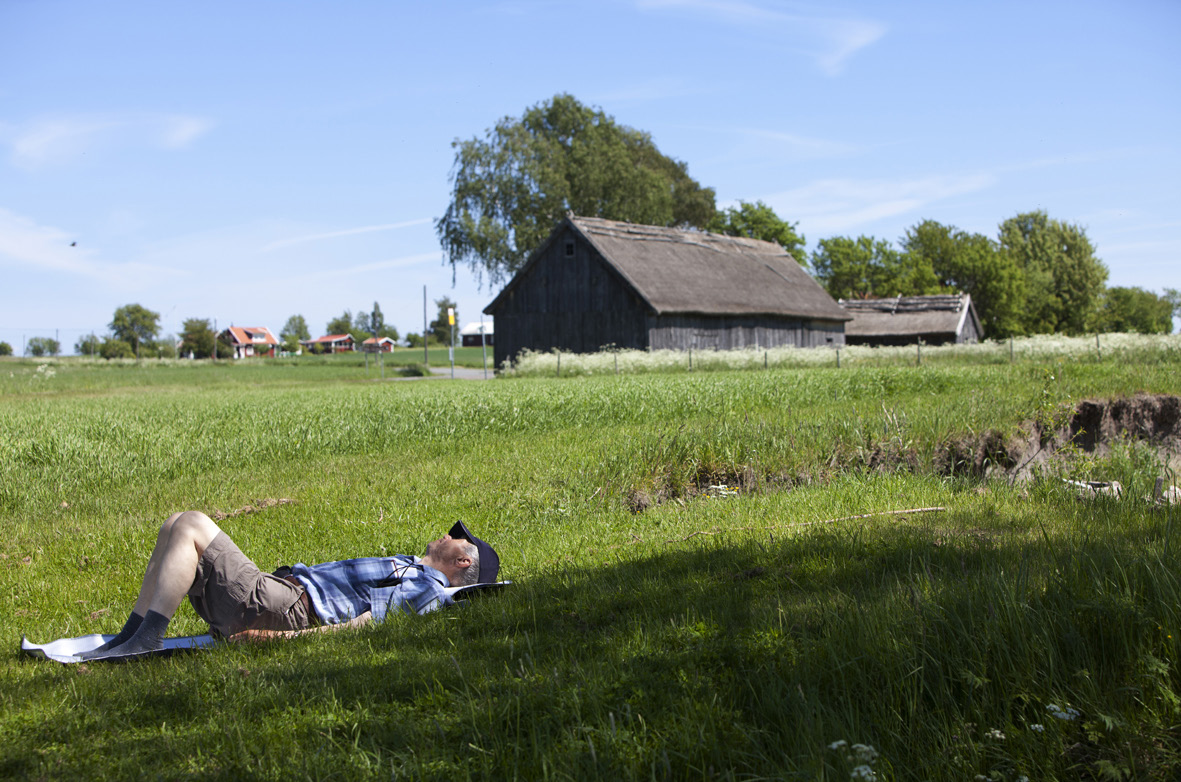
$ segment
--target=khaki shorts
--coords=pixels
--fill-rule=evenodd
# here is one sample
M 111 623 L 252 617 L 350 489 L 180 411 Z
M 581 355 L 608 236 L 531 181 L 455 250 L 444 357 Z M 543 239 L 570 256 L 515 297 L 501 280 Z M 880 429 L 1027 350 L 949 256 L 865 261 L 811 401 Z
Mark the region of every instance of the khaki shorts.
M 247 629 L 298 630 L 307 628 L 310 624 L 305 601 L 299 600 L 304 589 L 269 573 L 264 573 L 221 531 L 204 551 L 199 561 L 195 578 L 188 592 L 190 601 L 199 616 L 210 624 L 214 632 L 227 637 Z

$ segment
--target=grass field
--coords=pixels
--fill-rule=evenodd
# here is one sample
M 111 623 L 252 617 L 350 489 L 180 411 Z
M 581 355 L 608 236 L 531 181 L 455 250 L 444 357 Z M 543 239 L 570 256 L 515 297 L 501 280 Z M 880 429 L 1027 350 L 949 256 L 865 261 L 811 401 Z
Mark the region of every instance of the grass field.
M 1028 484 L 939 469 L 947 444 L 986 435 L 1018 438 L 1032 420 L 1057 426 L 1082 399 L 1181 392 L 1181 360 L 1168 346 L 1093 358 L 1032 356 L 1006 361 L 500 379 L 489 383 L 376 383 L 345 362 L 126 365 L 0 361 L 0 633 L 11 649 L 0 665 L 0 778 L 688 779 L 1175 779 L 1181 771 L 1181 595 L 1178 511 L 1142 502 L 1166 467 L 1159 452 L 1139 441 L 1117 441 L 1106 454 L 1069 453 Z M 230 514 L 269 498 L 294 502 L 226 517 L 220 524 L 262 566 L 419 550 L 457 517 L 497 544 L 512 590 L 465 607 L 346 633 L 121 665 L 62 666 L 23 659 L 15 652 L 22 632 L 36 640 L 117 630 L 133 600 L 158 522 L 183 507 Z M 1081 500 L 1058 475 L 1120 479 L 1124 498 Z M 179 635 L 205 631 L 186 602 L 169 629 Z M 857 518 L 857 514 L 939 506 L 943 511 Z

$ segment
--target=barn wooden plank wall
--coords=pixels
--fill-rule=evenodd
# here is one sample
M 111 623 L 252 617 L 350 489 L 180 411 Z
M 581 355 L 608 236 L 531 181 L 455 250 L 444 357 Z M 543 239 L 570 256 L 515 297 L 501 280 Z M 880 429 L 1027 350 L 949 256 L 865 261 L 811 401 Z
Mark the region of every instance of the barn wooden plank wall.
M 767 348 L 787 346 L 806 347 L 838 346 L 844 344 L 843 324 L 838 322 L 790 320 L 765 316 L 740 316 L 718 317 L 683 315 L 649 317 L 650 346 L 654 350 L 666 349 L 679 350 L 727 350 L 751 348 Z

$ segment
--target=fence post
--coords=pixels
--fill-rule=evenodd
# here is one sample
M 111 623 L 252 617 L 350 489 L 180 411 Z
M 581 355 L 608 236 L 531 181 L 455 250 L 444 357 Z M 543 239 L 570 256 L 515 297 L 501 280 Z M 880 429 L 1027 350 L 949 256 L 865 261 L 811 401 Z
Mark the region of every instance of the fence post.
M 764 369 L 767 370 L 768 368 L 768 351 L 765 351 L 764 358 Z
M 840 349 L 839 346 L 836 350 L 836 367 L 839 369 L 841 365 L 840 362 Z
M 921 350 L 922 340 L 920 339 L 916 344 L 916 366 L 921 366 Z
M 556 351 L 557 362 L 556 367 L 556 377 L 560 377 L 560 361 L 561 355 L 560 351 Z
M 1096 345 L 1097 356 L 1099 360 L 1102 360 L 1101 348 L 1100 343 L 1100 336 L 1097 332 L 1095 337 Z

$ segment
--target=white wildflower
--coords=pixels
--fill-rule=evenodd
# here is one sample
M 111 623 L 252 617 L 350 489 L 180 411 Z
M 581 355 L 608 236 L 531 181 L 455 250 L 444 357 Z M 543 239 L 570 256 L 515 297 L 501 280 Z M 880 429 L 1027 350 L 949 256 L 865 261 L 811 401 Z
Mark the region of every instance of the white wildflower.
M 1005 734 L 1000 730 L 995 728 L 991 729 L 985 734 L 987 738 L 1000 741 L 1005 739 Z
M 862 764 L 871 764 L 878 758 L 879 754 L 875 748 L 871 745 L 861 744 L 853 744 L 852 749 L 853 755 L 858 762 Z
M 837 740 L 829 745 L 829 749 L 832 750 L 837 751 L 844 748 L 848 746 L 848 742 L 844 740 Z
M 1072 707 L 1068 707 L 1064 710 L 1055 704 L 1051 704 L 1047 706 L 1047 711 L 1053 716 L 1060 720 L 1072 721 L 1080 716 L 1080 712 Z
M 868 765 L 863 764 L 855 767 L 850 771 L 850 780 L 862 780 L 865 782 L 873 782 L 878 779 L 876 772 Z
M 1030 725 L 1030 729 L 1037 732 L 1044 732 L 1044 725 L 1038 723 Z

